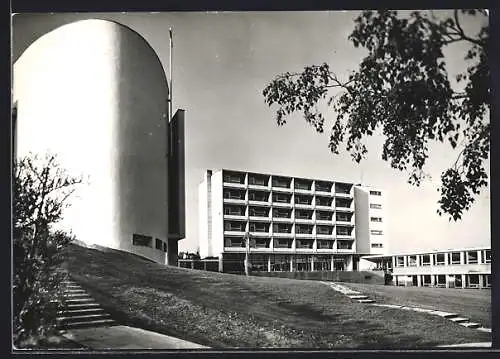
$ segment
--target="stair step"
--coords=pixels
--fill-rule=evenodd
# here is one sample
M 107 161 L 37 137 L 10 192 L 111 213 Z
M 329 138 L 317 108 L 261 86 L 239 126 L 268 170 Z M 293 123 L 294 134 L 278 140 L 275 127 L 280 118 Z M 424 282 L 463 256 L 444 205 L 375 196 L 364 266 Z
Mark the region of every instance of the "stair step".
M 105 319 L 103 320 L 99 320 L 84 322 L 77 322 L 69 323 L 62 326 L 67 329 L 86 328 L 90 327 L 109 326 L 118 324 L 113 320 L 111 319 Z
M 67 293 L 69 294 L 64 294 L 64 298 L 67 299 L 87 298 L 91 298 L 91 296 L 89 294 L 85 293 Z
M 365 295 L 349 295 L 349 298 L 354 299 L 366 299 L 369 298 Z
M 75 320 L 76 321 L 82 321 L 80 322 L 87 321 L 93 321 L 99 319 L 107 319 L 111 317 L 110 314 L 105 313 L 101 313 L 99 314 L 92 314 L 82 315 L 68 316 L 60 317 L 56 318 L 57 321 L 64 322 Z
M 60 315 L 69 315 L 67 316 L 74 315 L 82 315 L 95 313 L 94 314 L 100 313 L 104 313 L 104 309 L 103 309 L 99 307 L 94 307 L 96 308 L 75 309 L 58 311 L 59 316 Z
M 492 329 L 490 328 L 479 327 L 478 329 L 477 327 L 477 330 L 489 333 L 493 332 L 492 331 Z
M 371 299 L 359 299 L 358 302 L 363 303 L 374 303 L 375 301 Z
M 90 307 L 94 308 L 95 307 L 100 307 L 100 305 L 98 303 L 94 302 L 90 302 L 88 303 L 70 303 L 66 305 L 66 308 L 69 309 L 78 309 Z
M 467 318 L 459 317 L 455 317 L 453 318 L 449 318 L 449 320 L 450 320 L 457 323 L 462 323 L 467 322 L 470 320 Z
M 453 313 L 437 311 L 434 311 L 429 313 L 432 314 L 440 316 L 444 318 L 450 318 L 457 317 L 458 315 L 457 313 Z
M 467 328 L 479 328 L 482 326 L 479 323 L 467 322 L 463 323 L 458 323 L 461 325 Z
M 65 299 L 65 302 L 68 304 L 87 303 L 94 303 L 95 301 L 95 300 L 89 297 L 87 298 L 79 298 Z

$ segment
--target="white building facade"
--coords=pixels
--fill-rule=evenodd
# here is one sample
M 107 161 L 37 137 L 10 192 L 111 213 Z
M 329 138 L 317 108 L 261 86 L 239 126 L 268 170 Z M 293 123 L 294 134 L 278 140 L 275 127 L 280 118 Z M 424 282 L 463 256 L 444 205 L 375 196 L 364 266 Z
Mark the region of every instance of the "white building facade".
M 386 248 L 383 191 L 343 182 L 241 171 L 223 169 L 215 172 L 208 170 L 199 186 L 199 237 L 201 258 L 218 257 L 220 261 L 219 271 L 240 272 L 246 251 L 244 238 L 249 235 L 252 270 L 263 271 L 326 271 L 363 269 L 364 262 L 359 260 L 362 255 L 383 254 Z
M 91 19 L 67 24 L 44 34 L 26 49 L 13 65 L 13 101 L 16 107 L 14 126 L 14 158 L 20 158 L 30 154 L 55 154 L 60 165 L 70 173 L 84 178 L 84 184 L 78 186 L 59 226 L 75 234 L 77 239 L 87 243 L 128 251 L 160 263 L 177 264 L 177 241 L 184 237 L 183 205 L 184 187 L 183 176 L 178 176 L 179 171 L 184 171 L 183 154 L 183 111 L 177 113 L 174 126 L 167 117 L 169 91 L 163 67 L 156 53 L 140 35 L 125 26 L 110 21 Z M 168 193 L 181 193 L 183 196 L 172 196 Z
M 454 288 L 491 288 L 491 248 L 482 247 L 478 248 L 459 249 L 440 251 L 432 251 L 413 253 L 367 256 L 362 259 L 372 262 L 374 265 L 374 269 L 382 269 L 393 274 L 392 281 L 394 285 L 403 286 L 424 286 Z

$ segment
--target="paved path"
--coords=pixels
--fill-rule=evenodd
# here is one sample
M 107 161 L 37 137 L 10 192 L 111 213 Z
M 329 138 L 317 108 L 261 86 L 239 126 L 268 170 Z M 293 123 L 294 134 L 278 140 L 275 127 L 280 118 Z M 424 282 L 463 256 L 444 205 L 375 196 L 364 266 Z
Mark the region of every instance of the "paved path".
M 173 337 L 137 328 L 121 325 L 114 326 L 93 328 L 72 329 L 62 335 L 66 338 L 83 345 L 92 349 L 190 349 L 203 349 L 208 347 Z

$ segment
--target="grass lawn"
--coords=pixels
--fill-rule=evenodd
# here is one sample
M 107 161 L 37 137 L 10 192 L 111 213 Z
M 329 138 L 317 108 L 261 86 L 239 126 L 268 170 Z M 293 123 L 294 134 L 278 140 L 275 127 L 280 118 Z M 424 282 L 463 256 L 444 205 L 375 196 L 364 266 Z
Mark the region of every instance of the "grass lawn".
M 429 348 L 442 344 L 491 341 L 490 334 L 466 328 L 439 317 L 394 309 L 377 307 L 355 302 L 320 282 L 264 277 L 248 277 L 163 266 L 126 253 L 111 250 L 106 252 L 71 245 L 67 254 L 67 268 L 73 278 L 89 291 L 92 296 L 121 323 L 174 336 L 215 348 L 313 348 L 368 349 Z
M 480 290 L 476 289 L 435 288 L 423 287 L 405 287 L 350 283 L 341 283 L 348 287 L 359 291 L 380 303 L 395 304 L 452 312 L 468 318 L 486 327 L 491 328 L 491 290 L 487 289 Z

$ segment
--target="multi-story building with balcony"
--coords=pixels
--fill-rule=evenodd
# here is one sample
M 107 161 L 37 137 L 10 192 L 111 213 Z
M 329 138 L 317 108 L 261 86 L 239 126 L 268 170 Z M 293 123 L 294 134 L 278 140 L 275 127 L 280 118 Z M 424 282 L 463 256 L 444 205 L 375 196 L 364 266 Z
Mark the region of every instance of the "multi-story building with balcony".
M 392 280 L 394 285 L 403 286 L 426 286 L 456 288 L 491 288 L 491 248 L 483 247 L 479 248 L 458 249 L 439 251 L 432 251 L 413 253 L 402 253 L 398 254 L 366 256 L 362 259 L 372 262 L 374 269 L 379 269 L 392 273 Z
M 381 191 L 343 182 L 239 171 L 225 169 L 214 172 L 208 169 L 199 188 L 200 256 L 205 257 L 219 257 L 221 272 L 242 271 L 246 251 L 245 238 L 250 237 L 251 246 L 250 250 L 252 269 L 266 271 L 292 271 L 359 270 L 359 260 L 362 255 L 383 254 L 386 246 L 383 232 L 382 195 Z M 369 204 L 377 204 L 377 209 L 371 209 Z M 371 223 L 371 217 L 381 219 Z

